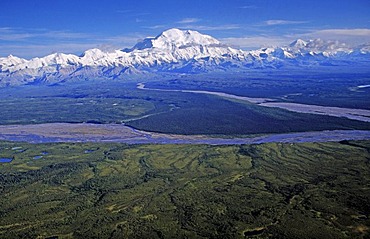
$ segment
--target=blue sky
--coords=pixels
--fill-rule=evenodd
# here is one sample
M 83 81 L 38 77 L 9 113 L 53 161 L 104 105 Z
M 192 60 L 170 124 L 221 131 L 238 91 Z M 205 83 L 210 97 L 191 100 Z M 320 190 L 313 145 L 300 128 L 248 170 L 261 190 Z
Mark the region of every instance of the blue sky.
M 370 0 L 362 0 L 250 0 L 165 0 L 161 1 L 149 0 L 12 0 L 2 0 L 0 14 L 0 58 L 12 54 L 20 57 L 29 58 L 37 56 L 42 56 L 55 52 L 61 52 L 79 54 L 88 49 L 96 47 L 107 50 L 131 47 L 140 39 L 150 36 L 155 36 L 168 28 L 192 29 L 215 37 L 223 42 L 242 49 L 253 49 L 263 46 L 275 46 L 287 44 L 297 38 L 308 39 L 319 38 L 343 41 L 352 44 L 370 43 Z

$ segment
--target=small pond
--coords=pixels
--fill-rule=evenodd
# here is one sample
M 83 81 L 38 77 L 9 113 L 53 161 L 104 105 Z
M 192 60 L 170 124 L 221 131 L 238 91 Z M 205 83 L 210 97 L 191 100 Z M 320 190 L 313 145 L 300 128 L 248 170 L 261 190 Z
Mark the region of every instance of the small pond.
M 14 158 L 0 158 L 0 163 L 10 163 L 13 159 Z

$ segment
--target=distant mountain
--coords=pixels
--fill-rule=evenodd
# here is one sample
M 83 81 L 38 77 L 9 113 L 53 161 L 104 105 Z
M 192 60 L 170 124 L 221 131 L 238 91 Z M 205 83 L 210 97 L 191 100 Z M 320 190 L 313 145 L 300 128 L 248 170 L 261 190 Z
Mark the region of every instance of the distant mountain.
M 347 65 L 368 64 L 370 60 L 370 45 L 363 45 L 357 48 L 351 48 L 344 44 L 333 41 L 324 41 L 319 39 L 307 41 L 299 39 L 293 42 L 289 46 L 274 48 L 263 48 L 258 50 L 246 51 L 235 49 L 221 43 L 213 37 L 189 30 L 170 29 L 155 37 L 146 38 L 130 49 L 117 50 L 112 52 L 104 52 L 98 49 L 91 49 L 86 51 L 80 56 L 70 54 L 56 53 L 40 58 L 34 58 L 30 60 L 22 59 L 11 55 L 0 59 L 0 86 L 48 82 L 56 82 L 72 80 L 95 79 L 123 79 L 139 75 L 166 73 L 190 73 L 248 71 L 250 69 L 262 68 L 301 67 L 324 65 Z

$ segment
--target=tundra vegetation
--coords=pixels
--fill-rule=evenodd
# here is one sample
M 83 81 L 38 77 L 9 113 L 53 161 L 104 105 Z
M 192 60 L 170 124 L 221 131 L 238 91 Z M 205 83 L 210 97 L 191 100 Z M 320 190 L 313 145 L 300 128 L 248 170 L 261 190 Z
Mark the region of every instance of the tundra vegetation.
M 132 145 L 113 143 L 63 143 L 35 144 L 8 142 L 0 142 L 0 158 L 12 159 L 11 163 L 0 163 L 0 238 L 370 238 L 370 188 L 370 141 L 342 141 L 338 142 L 293 144 L 275 143 L 257 145 L 223 146 L 199 145 Z

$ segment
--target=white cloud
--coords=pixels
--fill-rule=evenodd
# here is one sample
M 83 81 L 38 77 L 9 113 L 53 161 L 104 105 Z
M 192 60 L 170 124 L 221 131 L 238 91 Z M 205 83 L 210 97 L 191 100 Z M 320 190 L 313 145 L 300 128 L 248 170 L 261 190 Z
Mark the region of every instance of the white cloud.
M 270 26 L 277 25 L 283 25 L 300 24 L 304 24 L 308 22 L 306 21 L 298 21 L 282 20 L 268 20 L 264 22 L 264 25 Z
M 181 20 L 176 23 L 182 24 L 186 24 L 199 22 L 201 20 L 197 18 L 185 18 Z
M 99 44 L 104 44 L 113 45 L 121 47 L 131 47 L 138 42 L 138 41 L 146 37 L 140 36 L 110 36 L 112 37 L 108 37 L 97 39 L 97 41 L 101 43 Z M 116 49 L 118 49 L 117 47 Z
M 0 47 L 0 56 L 4 57 L 11 54 L 20 57 L 29 59 L 33 57 L 41 57 L 53 53 L 58 52 L 69 53 L 80 54 L 84 52 L 84 51 L 88 49 L 97 47 L 97 44 L 72 43 L 70 44 L 62 44 L 40 45 L 31 44 L 25 45 L 16 45 L 18 44 L 11 45 L 7 45 L 5 49 L 5 47 Z
M 138 39 L 142 39 L 143 37 L 139 35 L 113 36 L 101 36 L 97 35 L 66 31 L 52 31 L 45 29 L 26 29 L 4 28 L 0 28 L 0 56 L 2 57 L 10 54 L 28 58 L 46 55 L 55 52 L 72 53 L 78 55 L 91 48 L 100 48 L 104 50 L 121 49 L 132 46 L 137 43 Z
M 36 33 L 31 37 L 44 37 L 58 39 L 82 39 L 91 38 L 95 37 L 91 34 L 82 33 L 66 31 L 46 31 L 48 32 L 40 33 Z
M 133 10 L 116 10 L 116 13 L 119 13 L 126 14 L 134 12 Z
M 5 34 L 0 32 L 0 40 L 5 41 L 19 41 L 27 39 L 31 37 L 33 36 L 31 34 L 23 33 L 13 33 L 9 34 L 7 33 Z
M 163 29 L 168 27 L 165 25 L 155 25 L 153 26 L 148 26 L 144 28 L 153 29 Z
M 200 25 L 191 25 L 183 26 L 182 28 L 197 30 L 204 31 L 209 31 L 226 30 L 233 30 L 242 28 L 237 24 L 229 24 L 227 25 L 212 26 Z
M 288 38 L 279 36 L 260 36 L 256 35 L 258 36 L 252 36 L 228 38 L 224 38 L 220 39 L 221 42 L 228 45 L 232 46 L 236 48 L 247 49 L 245 50 L 257 49 L 263 47 L 280 46 L 289 44 L 292 40 Z
M 257 9 L 258 7 L 254 5 L 244 5 L 246 6 L 241 6 L 240 9 Z
M 308 34 L 319 36 L 334 36 L 365 36 L 370 37 L 370 29 L 326 29 L 322 30 L 317 30 Z
M 93 36 L 90 34 L 80 33 L 68 31 L 52 31 L 45 29 L 23 29 L 11 28 L 8 27 L 4 28 L 0 28 L 0 40 L 7 41 L 22 41 L 34 38 L 39 38 L 41 37 L 45 39 L 58 39 L 62 40 L 79 39 L 83 39 L 90 38 Z
M 370 42 L 370 29 L 364 28 L 362 29 L 328 29 L 312 30 L 312 31 L 300 34 L 293 34 L 288 37 L 293 38 L 315 39 L 319 38 L 325 40 L 333 40 L 342 42 L 347 43 L 351 45 L 357 45 L 361 44 L 368 43 Z
M 26 58 L 41 57 L 49 54 L 58 52 L 59 53 L 73 54 L 80 55 L 85 51 L 92 48 L 98 48 L 104 51 L 110 51 L 119 49 L 130 48 L 137 43 L 137 41 L 142 38 L 138 37 L 116 36 L 115 37 L 101 38 L 97 38 L 95 42 L 90 42 L 84 43 L 80 42 L 62 43 L 58 41 L 54 43 L 46 44 L 18 44 L 14 43 L 3 46 L 0 43 L 0 57 L 4 57 L 11 54 L 20 57 Z
M 233 30 L 242 28 L 237 24 L 230 24 L 214 26 L 204 25 L 198 25 L 192 24 L 186 25 L 182 24 L 180 25 L 171 25 L 173 26 L 167 25 L 157 25 L 145 27 L 145 28 L 157 30 L 155 29 L 168 29 L 173 27 L 183 29 L 195 30 L 200 31 L 214 31 Z
M 8 27 L 3 27 L 1 28 L 0 29 L 0 40 L 5 41 L 12 41 L 23 40 L 28 38 L 32 36 L 31 34 L 23 32 L 17 31 L 15 29 Z
M 370 43 L 370 29 L 329 29 L 313 30 L 299 34 L 275 35 L 263 34 L 265 35 L 254 35 L 242 37 L 226 38 L 218 39 L 223 43 L 233 46 L 237 48 L 248 49 L 257 49 L 261 47 L 278 46 L 285 46 L 297 39 L 301 38 L 305 40 L 311 40 L 319 38 L 323 40 L 332 40 L 341 42 L 345 43 L 349 45 L 356 46 L 361 44 Z

